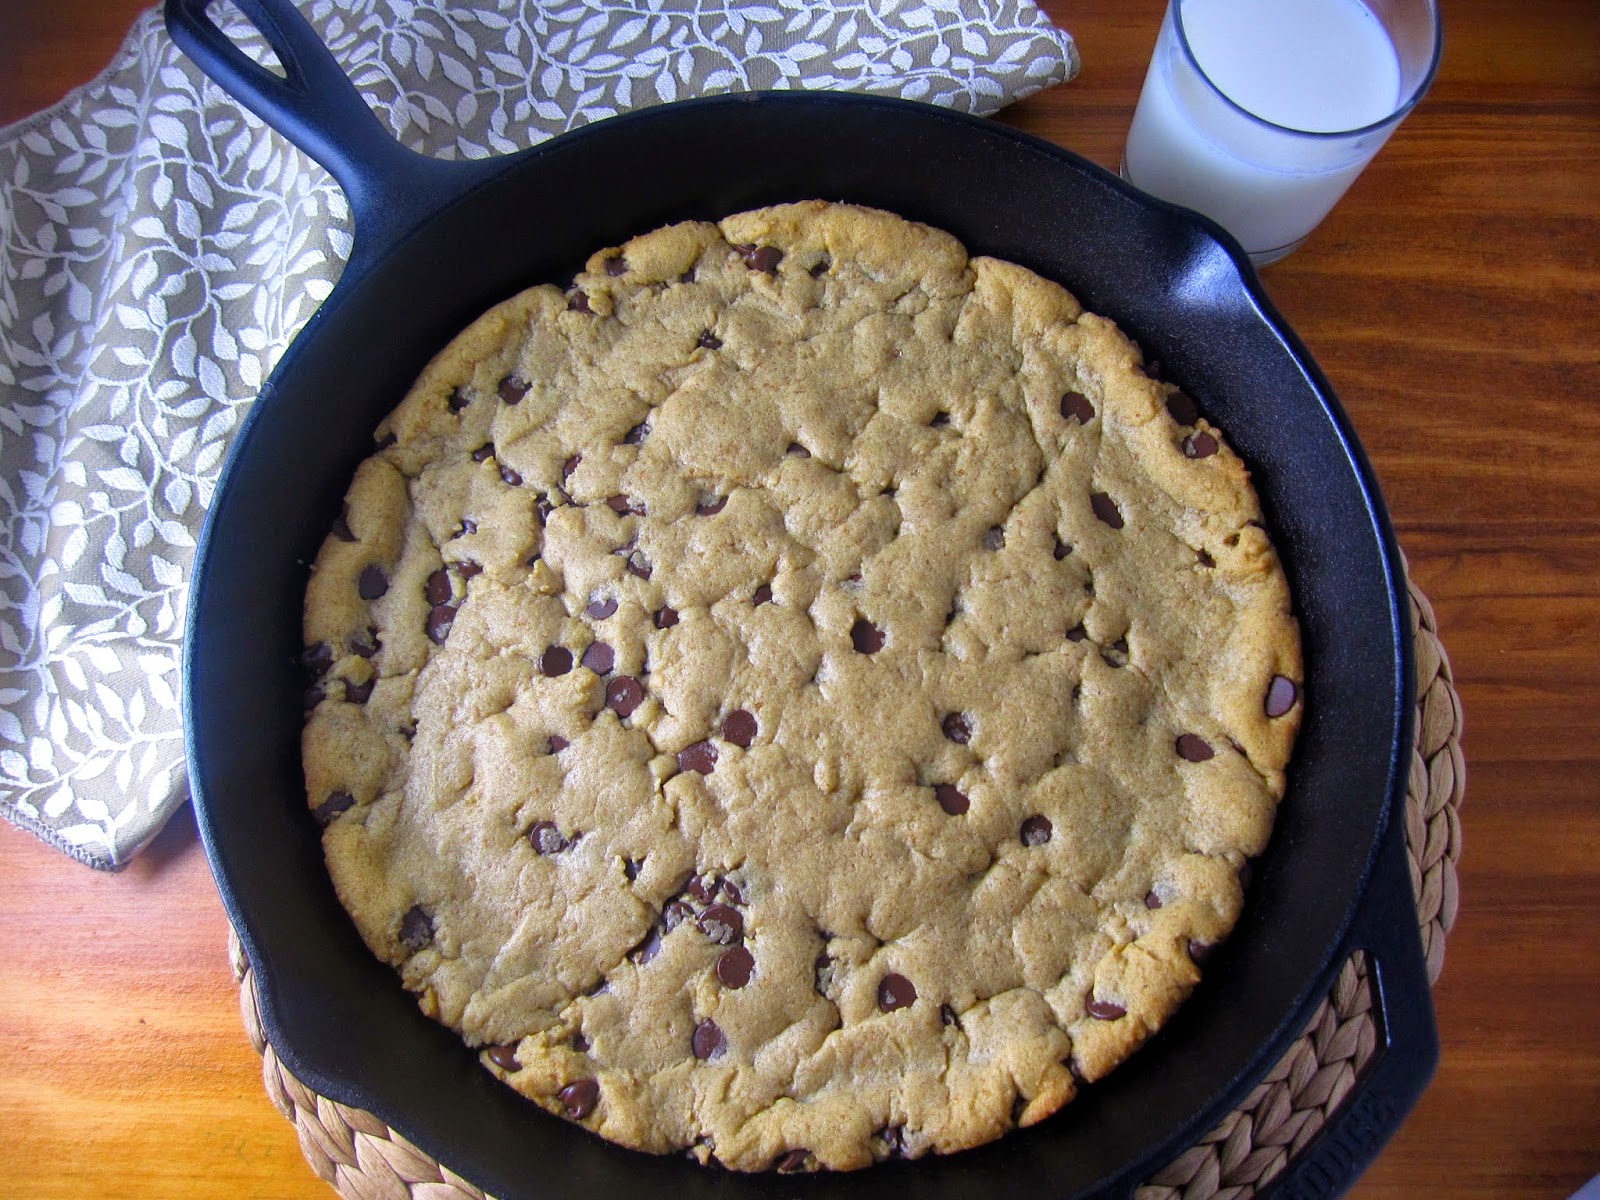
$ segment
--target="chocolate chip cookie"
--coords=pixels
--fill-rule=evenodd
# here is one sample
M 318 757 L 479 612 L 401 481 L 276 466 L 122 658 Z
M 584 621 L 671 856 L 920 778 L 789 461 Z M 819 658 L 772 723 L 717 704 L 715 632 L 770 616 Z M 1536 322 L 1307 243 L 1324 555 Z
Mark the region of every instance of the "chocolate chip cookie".
M 1241 908 L 1240 867 L 1266 845 L 1301 710 L 1301 657 L 1289 592 L 1244 465 L 1190 397 L 1148 373 L 1134 344 L 1059 286 L 1015 265 L 970 255 L 953 237 L 881 212 L 819 201 L 668 227 L 595 255 L 567 290 L 537 286 L 493 308 L 442 351 L 382 426 L 316 562 L 306 596 L 305 781 L 335 887 L 370 948 L 508 1084 L 547 1110 L 623 1145 L 751 1170 L 843 1169 L 974 1146 L 1045 1118 L 1125 1058 L 1169 1016 L 1201 976 L 1194 959 L 1229 932 Z

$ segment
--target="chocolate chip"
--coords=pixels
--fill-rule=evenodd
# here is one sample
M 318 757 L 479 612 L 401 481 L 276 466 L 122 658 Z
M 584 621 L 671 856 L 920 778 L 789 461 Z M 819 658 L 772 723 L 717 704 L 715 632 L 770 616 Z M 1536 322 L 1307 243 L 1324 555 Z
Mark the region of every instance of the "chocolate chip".
M 340 814 L 354 807 L 355 801 L 350 792 L 341 790 L 330 793 L 328 797 L 312 811 L 313 818 L 320 827 L 325 828 Z
M 415 954 L 433 941 L 434 927 L 431 916 L 419 905 L 414 905 L 402 917 L 399 933 L 399 940 L 403 948 Z
M 725 951 L 718 959 L 716 965 L 716 973 L 719 980 L 723 985 L 731 989 L 739 989 L 748 984 L 752 976 L 754 967 L 754 958 L 750 951 L 742 946 L 735 946 Z
M 681 924 L 695 916 L 692 908 L 681 900 L 675 899 L 668 902 L 663 908 L 662 921 L 665 931 L 670 932 Z
M 1062 395 L 1060 403 L 1060 413 L 1063 418 L 1075 418 L 1082 424 L 1086 425 L 1095 415 L 1095 411 L 1090 401 L 1081 393 L 1069 390 Z
M 809 269 L 809 274 L 814 278 L 819 277 L 830 269 L 832 264 L 831 258 L 825 254 L 814 264 Z
M 358 540 L 348 523 L 348 504 L 346 504 L 341 511 L 340 515 L 333 524 L 332 535 L 342 542 L 352 543 Z
M 1118 639 L 1102 649 L 1102 658 L 1108 665 L 1119 668 L 1126 665 L 1128 653 L 1128 644 L 1125 637 Z
M 1153 889 L 1146 894 L 1144 899 L 1144 903 L 1147 909 L 1154 910 L 1162 908 L 1162 901 L 1159 895 Z
M 722 340 L 710 329 L 706 329 L 698 336 L 697 345 L 702 348 L 709 350 L 719 349 L 723 344 Z
M 951 417 L 948 412 L 940 411 L 934 415 L 930 422 L 930 427 L 935 428 L 943 428 L 949 426 L 951 422 Z
M 470 404 L 470 397 L 463 388 L 456 387 L 447 399 L 447 405 L 450 411 L 459 413 Z
M 495 1065 L 508 1072 L 516 1072 L 522 1070 L 522 1065 L 516 1055 L 517 1046 L 513 1044 L 504 1044 L 490 1047 L 487 1052 L 489 1058 Z
M 1065 637 L 1072 642 L 1082 642 L 1087 638 L 1087 632 L 1081 622 L 1079 624 L 1066 631 Z
M 1058 537 L 1055 537 L 1053 547 L 1052 556 L 1055 561 L 1060 561 L 1066 558 L 1071 552 L 1071 546 L 1065 543 Z
M 558 1091 L 558 1097 L 562 1102 L 569 1117 L 575 1120 L 582 1120 L 594 1110 L 600 1097 L 600 1086 L 595 1079 L 583 1079 L 568 1085 Z
M 645 515 L 646 510 L 642 501 L 635 501 L 624 495 L 619 494 L 608 497 L 606 504 L 619 515 Z
M 475 534 L 478 529 L 477 523 L 474 519 L 468 518 L 464 518 L 454 536 L 457 538 L 471 534 Z
M 487 460 L 494 455 L 495 451 L 494 444 L 491 442 L 482 445 L 473 452 L 471 457 L 476 462 L 481 463 Z
M 717 496 L 708 500 L 703 498 L 696 505 L 695 512 L 696 516 L 710 516 L 721 512 L 726 505 L 727 501 L 727 496 Z
M 783 253 L 775 247 L 747 245 L 739 245 L 734 247 L 750 269 L 766 273 L 775 277 L 779 263 L 783 257 Z
M 811 1151 L 802 1148 L 797 1150 L 784 1150 L 773 1163 L 773 1170 L 786 1174 L 790 1174 L 810 1169 L 811 1157 Z
M 1171 417 L 1180 425 L 1191 426 L 1198 420 L 1198 408 L 1193 398 L 1183 391 L 1174 391 L 1167 399 L 1166 407 Z
M 969 798 L 952 784 L 948 783 L 941 783 L 936 785 L 934 789 L 936 798 L 944 812 L 953 816 L 965 814 L 969 810 L 970 804 Z
M 385 595 L 389 587 L 389 581 L 383 570 L 374 563 L 363 569 L 358 579 L 358 593 L 362 600 L 375 600 Z
M 581 665 L 598 675 L 602 676 L 610 673 L 614 666 L 615 656 L 612 647 L 605 643 L 596 641 L 585 650 L 581 659 Z
M 1088 1014 L 1093 1018 L 1101 1020 L 1114 1020 L 1127 1015 L 1124 1007 L 1111 1002 L 1091 999 L 1086 1006 Z
M 1270 718 L 1281 717 L 1290 711 L 1295 705 L 1298 693 L 1296 684 L 1286 677 L 1277 674 L 1271 681 L 1266 695 L 1264 707 L 1266 715 Z
M 620 717 L 627 718 L 637 709 L 644 699 L 644 688 L 638 679 L 630 676 L 621 676 L 612 679 L 607 685 L 606 696 L 606 704 Z
M 1192 763 L 1202 763 L 1214 758 L 1214 751 L 1210 744 L 1196 734 L 1186 733 L 1176 739 L 1175 748 L 1178 755 L 1185 760 Z
M 641 552 L 635 551 L 627 558 L 626 567 L 628 573 L 648 582 L 654 572 L 651 565 Z
M 731 904 L 740 905 L 745 902 L 740 888 L 733 880 L 725 878 L 718 881 L 718 890 Z
M 708 740 L 692 743 L 677 753 L 677 762 L 680 770 L 696 772 L 703 775 L 707 775 L 713 772 L 718 758 L 718 753 L 714 744 Z
M 1204 568 L 1214 568 L 1216 564 L 1214 559 L 1209 553 L 1204 550 L 1197 551 L 1197 561 L 1200 566 Z
M 638 446 L 643 444 L 651 432 L 651 428 L 647 423 L 641 422 L 630 428 L 624 436 L 623 443 L 629 445 Z
M 503 378 L 498 385 L 498 393 L 503 402 L 509 405 L 516 405 L 523 399 L 529 390 L 530 384 L 513 373 Z
M 945 737 L 956 744 L 965 745 L 969 743 L 972 731 L 970 720 L 965 713 L 953 712 L 946 715 L 941 722 L 941 728 Z
M 770 602 L 773 600 L 773 592 L 770 584 L 761 584 L 755 590 L 752 596 L 752 605 L 757 607 Z
M 1119 530 L 1124 527 L 1124 520 L 1116 504 L 1105 492 L 1093 492 L 1091 496 L 1091 507 L 1095 516 L 1112 529 Z
M 573 474 L 582 461 L 582 457 L 581 453 L 575 453 L 568 458 L 563 464 L 561 472 L 561 476 L 564 483 Z
M 1036 814 L 1025 819 L 1021 824 L 1019 837 L 1024 846 L 1035 847 L 1049 842 L 1053 834 L 1053 826 L 1049 818 L 1041 814 Z
M 326 642 L 320 642 L 306 648 L 301 657 L 302 665 L 312 677 L 320 676 L 330 669 L 334 661 L 332 647 Z
M 722 725 L 722 735 L 725 740 L 742 748 L 750 748 L 758 732 L 758 724 L 755 717 L 746 710 L 736 709 L 728 714 Z
M 588 296 L 584 291 L 575 289 L 568 297 L 568 310 L 592 315 L 592 310 Z
M 983 546 L 986 551 L 997 551 L 1003 548 L 1005 544 L 1005 534 L 1003 528 L 996 526 L 986 531 L 983 540 Z
M 397 445 L 397 435 L 391 431 L 376 441 L 374 448 L 378 453 Z
M 873 655 L 884 647 L 886 638 L 883 632 L 866 619 L 858 619 L 852 627 L 850 635 L 854 649 L 859 653 Z
M 629 882 L 636 880 L 640 872 L 642 865 L 641 861 L 632 859 L 625 859 L 623 864 L 625 877 Z
M 698 1060 L 709 1060 L 726 1049 L 726 1039 L 724 1033 L 714 1021 L 707 1019 L 699 1023 L 694 1029 L 691 1042 L 693 1055 Z
M 558 677 L 567 673 L 572 669 L 573 661 L 571 651 L 561 646 L 551 646 L 540 657 L 540 670 L 545 677 Z
M 814 990 L 820 995 L 826 996 L 828 988 L 833 981 L 832 969 L 833 959 L 825 951 L 814 959 L 814 978 L 813 982 Z
M 810 1159 L 810 1151 L 804 1148 L 797 1148 L 786 1151 L 774 1161 L 774 1169 L 781 1173 L 793 1173 L 807 1170 Z
M 447 604 L 439 604 L 430 609 L 425 622 L 425 631 L 430 640 L 439 645 L 443 645 L 450 634 L 457 611 L 457 607 Z
M 480 564 L 472 560 L 460 560 L 456 565 L 457 570 L 463 580 L 468 580 L 482 573 L 483 568 Z
M 425 597 L 430 604 L 435 605 L 448 603 L 452 597 L 452 583 L 448 568 L 441 568 L 431 573 L 426 582 L 425 589 Z
M 559 735 L 553 735 L 548 738 L 547 747 L 547 753 L 552 754 L 556 754 L 568 747 L 570 743 L 568 739 Z
M 500 469 L 500 476 L 505 483 L 513 487 L 520 486 L 523 481 L 521 475 L 513 469 L 506 465 L 502 465 Z
M 1215 438 L 1205 431 L 1190 435 L 1181 444 L 1184 455 L 1191 459 L 1199 459 L 1209 457 L 1217 453 L 1219 445 Z
M 877 1002 L 880 1009 L 886 1013 L 913 1006 L 917 998 L 916 989 L 910 980 L 904 976 L 896 973 L 887 974 L 880 982 L 877 991 Z
M 807 459 L 811 458 L 811 452 L 805 447 L 797 442 L 791 442 L 786 449 L 786 455 Z
M 369 699 L 374 688 L 376 680 L 375 676 L 362 683 L 358 683 L 348 680 L 343 680 L 346 701 L 355 704 L 365 704 Z
M 676 610 L 668 606 L 664 606 L 653 614 L 653 623 L 657 629 L 667 629 L 679 623 L 679 616 Z
M 628 269 L 628 265 L 624 257 L 619 254 L 606 260 L 605 269 L 608 276 L 615 277 L 625 274 Z
M 743 939 L 743 919 L 738 910 L 728 905 L 719 903 L 710 905 L 699 917 L 699 926 L 703 933 L 712 941 L 722 945 L 731 945 Z
M 593 620 L 604 620 L 616 613 L 618 606 L 618 602 L 615 598 L 605 597 L 592 600 L 584 610 L 586 615 Z
M 1187 950 L 1192 962 L 1198 967 L 1205 967 L 1213 957 L 1217 948 L 1216 944 L 1191 939 L 1187 943 Z
M 953 1006 L 946 1004 L 942 1004 L 940 1009 L 941 1021 L 943 1025 L 960 1028 L 960 1023 L 959 1016 Z
M 581 1053 L 586 1053 L 590 1047 L 590 1043 L 586 1036 L 580 1031 L 574 1033 L 569 1042 L 570 1047 L 576 1052 Z
M 536 823 L 529 832 L 529 839 L 536 853 L 542 856 L 556 854 L 568 849 L 571 843 L 560 831 L 553 821 L 543 820 Z
M 685 889 L 689 895 L 702 904 L 713 904 L 717 895 L 719 880 L 714 874 L 697 875 L 691 878 Z

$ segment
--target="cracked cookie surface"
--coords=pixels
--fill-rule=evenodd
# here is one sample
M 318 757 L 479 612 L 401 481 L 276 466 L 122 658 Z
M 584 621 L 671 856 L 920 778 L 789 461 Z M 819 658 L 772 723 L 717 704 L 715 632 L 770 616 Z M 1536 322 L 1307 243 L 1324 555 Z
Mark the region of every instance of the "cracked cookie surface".
M 1145 374 L 1136 346 L 1057 285 L 890 214 L 818 201 L 665 228 L 595 255 L 568 291 L 538 286 L 495 307 L 444 349 L 382 426 L 313 569 L 306 600 L 306 784 L 334 884 L 368 945 L 509 1084 L 545 1108 L 623 1145 L 751 1170 L 844 1169 L 977 1145 L 1047 1116 L 1126 1057 L 1165 1020 L 1201 976 L 1194 959 L 1231 929 L 1242 902 L 1237 870 L 1266 845 L 1300 714 L 1301 658 L 1288 590 L 1243 464 L 1184 393 Z

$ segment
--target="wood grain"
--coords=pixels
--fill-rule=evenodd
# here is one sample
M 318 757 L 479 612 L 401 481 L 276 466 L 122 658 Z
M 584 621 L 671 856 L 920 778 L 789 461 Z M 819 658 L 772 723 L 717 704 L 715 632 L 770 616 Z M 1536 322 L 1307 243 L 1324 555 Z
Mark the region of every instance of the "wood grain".
M 1302 251 L 1264 273 L 1269 291 L 1338 389 L 1377 469 L 1417 580 L 1434 601 L 1466 710 L 1469 773 L 1460 915 L 1436 998 L 1444 1048 L 1439 1075 L 1404 1128 L 1353 1194 L 1363 1200 L 1479 1200 L 1508 1196 L 1561 1200 L 1600 1169 L 1600 625 L 1600 149 L 1600 6 L 1589 0 L 1445 0 L 1447 48 L 1438 84 Z M 330 1194 L 303 1163 L 291 1129 L 266 1102 L 224 955 L 226 925 L 187 813 L 127 872 L 107 877 L 73 865 L 19 831 L 0 827 L 0 1120 L 10 1193 L 42 1198 L 239 1196 L 301 1200 Z M 1046 7 L 1078 37 L 1085 65 L 1078 81 L 1016 105 L 1004 119 L 1115 168 L 1160 17 L 1160 0 L 1064 0 Z M 124 0 L 64 0 L 32 5 L 0 2 L 0 123 L 23 117 L 88 78 L 109 60 L 140 5 Z

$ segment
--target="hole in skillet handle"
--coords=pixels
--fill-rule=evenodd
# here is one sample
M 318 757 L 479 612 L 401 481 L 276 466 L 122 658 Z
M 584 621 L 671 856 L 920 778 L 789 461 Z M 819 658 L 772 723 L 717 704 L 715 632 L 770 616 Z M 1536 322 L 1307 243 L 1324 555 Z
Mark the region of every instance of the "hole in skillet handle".
M 208 11 L 215 0 L 165 0 L 163 16 L 174 43 L 226 92 L 330 172 L 348 198 L 356 227 L 349 274 L 359 274 L 362 264 L 379 259 L 427 219 L 460 200 L 472 186 L 502 171 L 506 160 L 445 161 L 414 152 L 395 141 L 292 0 L 231 0 L 266 41 L 268 53 L 282 66 L 281 75 L 251 58 L 222 30 Z

